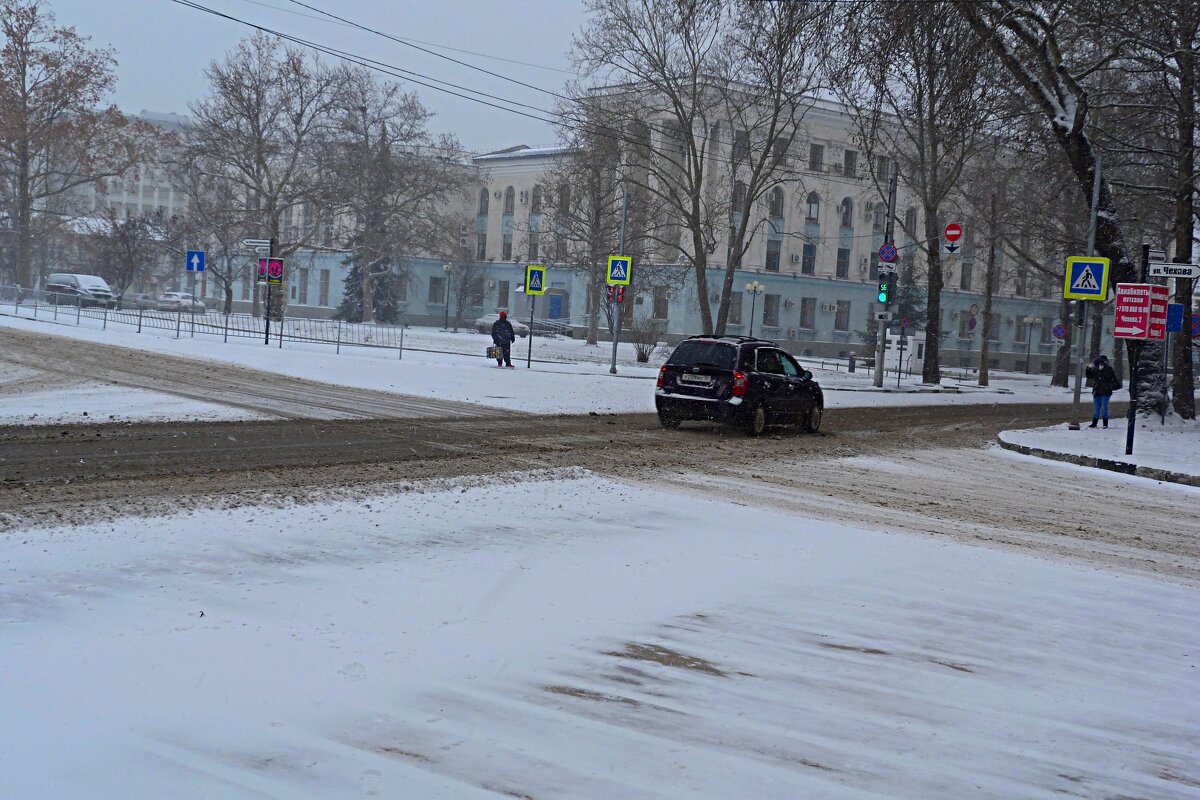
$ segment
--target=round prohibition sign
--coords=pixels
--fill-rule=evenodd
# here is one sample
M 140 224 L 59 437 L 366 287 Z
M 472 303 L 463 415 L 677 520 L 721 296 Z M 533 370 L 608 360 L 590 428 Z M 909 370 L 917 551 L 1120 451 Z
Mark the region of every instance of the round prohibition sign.
M 944 233 L 946 241 L 953 243 L 958 241 L 962 237 L 963 233 L 962 227 L 957 223 L 951 223 L 946 226 Z
M 879 254 L 880 259 L 885 262 L 894 262 L 897 256 L 897 251 L 895 246 L 890 243 L 885 243 L 880 247 Z

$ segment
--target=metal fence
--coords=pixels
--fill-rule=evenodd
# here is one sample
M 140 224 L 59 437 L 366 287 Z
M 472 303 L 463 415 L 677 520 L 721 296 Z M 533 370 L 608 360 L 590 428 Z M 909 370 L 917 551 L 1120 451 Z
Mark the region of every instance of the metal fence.
M 215 311 L 195 313 L 147 308 L 126 309 L 87 304 L 85 299 L 72 295 L 0 285 L 0 312 L 21 317 L 59 320 L 82 325 L 84 320 L 98 320 L 105 330 L 110 324 L 127 326 L 140 332 L 144 329 L 172 330 L 177 337 L 202 335 L 221 336 L 225 342 L 230 338 L 263 338 L 265 342 L 281 345 L 286 341 L 331 344 L 340 352 L 341 346 L 396 349 L 402 359 L 404 346 L 404 326 L 344 322 L 333 320 L 298 318 L 271 321 L 268 334 L 266 320 L 249 314 L 221 314 Z

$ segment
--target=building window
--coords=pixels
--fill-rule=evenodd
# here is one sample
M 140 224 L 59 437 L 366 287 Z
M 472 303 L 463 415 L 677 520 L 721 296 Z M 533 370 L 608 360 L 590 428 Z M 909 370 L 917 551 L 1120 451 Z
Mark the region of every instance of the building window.
M 970 338 L 973 332 L 970 328 L 970 322 L 972 318 L 969 314 L 960 312 L 960 314 L 957 337 L 961 339 L 965 339 Z
M 504 233 L 502 247 L 502 259 L 506 261 L 512 259 L 513 250 L 512 243 L 512 232 Z
M 887 219 L 887 206 L 881 202 L 875 205 L 873 212 L 873 233 L 883 233 L 886 231 Z
M 657 320 L 665 320 L 669 318 L 669 306 L 668 291 L 666 287 L 654 287 L 653 292 L 653 318 Z
M 735 292 L 730 296 L 730 301 L 728 315 L 728 324 L 738 325 L 742 324 L 743 295 L 739 292 Z
M 878 156 L 876 160 L 876 177 L 882 182 L 886 180 L 890 180 L 891 172 L 891 160 L 886 156 Z
M 844 151 L 843 168 L 843 173 L 848 177 L 855 177 L 857 172 L 857 151 L 851 150 Z
M 497 284 L 498 289 L 497 294 L 497 304 L 498 308 L 507 309 L 509 305 L 510 281 L 498 281 Z
M 802 258 L 801 273 L 805 275 L 815 275 L 816 245 L 812 243 L 808 243 L 803 246 L 803 253 Z
M 906 210 L 904 223 L 906 236 L 911 240 L 921 238 L 917 234 L 917 211 L 914 207 Z
M 566 261 L 568 254 L 568 244 L 566 236 L 562 234 L 558 234 L 556 238 L 556 260 L 560 261 Z
M 485 283 L 483 277 L 478 277 L 469 286 L 470 303 L 472 308 L 482 307 L 484 300 Z
M 836 302 L 836 310 L 834 324 L 834 331 L 843 332 L 849 331 L 851 302 L 840 300 Z
M 960 289 L 964 291 L 971 291 L 972 273 L 972 266 L 964 264 L 961 269 L 960 274 Z
M 326 247 L 331 247 L 333 243 L 334 219 L 334 211 L 332 206 L 327 206 L 322 217 L 322 244 Z
M 806 205 L 806 222 L 810 222 L 814 223 L 818 222 L 819 218 L 820 201 L 819 196 L 816 192 L 810 192 L 807 198 Z
M 484 232 L 477 235 L 476 260 L 481 261 L 486 260 L 487 236 Z
M 433 304 L 443 304 L 445 301 L 445 286 L 446 278 L 438 276 L 432 276 L 429 278 L 427 302 Z
M 838 248 L 837 254 L 836 273 L 836 278 L 848 278 L 849 274 L 850 248 Z
M 772 144 L 773 155 L 776 161 L 785 164 L 787 163 L 787 152 L 791 143 L 791 138 L 780 136 L 775 138 Z
M 748 158 L 750 149 L 749 132 L 745 130 L 736 130 L 734 139 L 732 156 L 734 161 L 737 161 Z
M 515 198 L 515 192 L 514 187 L 510 186 L 505 189 L 504 200 L 503 213 L 509 215 L 514 214 Z
M 774 220 L 782 220 L 784 213 L 784 193 L 782 188 L 777 186 L 773 188 L 769 194 L 768 199 L 769 217 Z
M 779 318 L 780 294 L 765 294 L 763 300 L 763 321 L 762 323 L 764 327 L 779 327 Z
M 310 270 L 307 268 L 300 268 L 298 272 L 299 293 L 298 304 L 303 305 L 308 305 L 308 288 L 309 274 Z
M 799 327 L 807 329 L 815 329 L 816 298 L 807 297 L 801 299 L 800 306 L 800 312 Z
M 531 195 L 531 206 L 530 213 L 534 214 L 542 212 L 543 198 L 543 192 L 540 185 L 536 185 L 532 188 Z
M 530 231 L 528 239 L 528 260 L 535 263 L 538 259 L 539 251 L 539 243 L 540 235 L 538 231 Z
M 821 172 L 823 169 L 823 164 L 824 146 L 816 144 L 811 144 L 809 156 L 809 170 L 815 172 Z
M 489 192 L 487 188 L 480 189 L 478 208 L 477 214 L 480 216 L 485 216 L 488 214 L 489 206 Z
M 743 213 L 745 209 L 746 197 L 747 189 L 745 183 L 739 180 L 735 182 L 732 195 L 732 202 L 730 212 L 731 225 L 735 223 L 737 216 Z
M 853 203 L 852 199 L 847 197 L 842 202 L 840 208 L 840 220 L 842 228 L 849 229 L 853 229 Z
M 403 302 L 407 302 L 407 292 L 409 280 L 409 275 L 407 271 L 404 271 L 399 274 L 395 285 L 398 293 L 397 296 L 398 301 Z
M 1026 268 L 1022 266 L 1017 269 L 1016 278 L 1015 295 L 1022 297 L 1026 296 L 1027 290 L 1028 272 Z
M 782 242 L 778 239 L 769 239 L 767 242 L 766 262 L 765 267 L 767 271 L 774 272 L 779 272 L 780 264 L 781 246 Z

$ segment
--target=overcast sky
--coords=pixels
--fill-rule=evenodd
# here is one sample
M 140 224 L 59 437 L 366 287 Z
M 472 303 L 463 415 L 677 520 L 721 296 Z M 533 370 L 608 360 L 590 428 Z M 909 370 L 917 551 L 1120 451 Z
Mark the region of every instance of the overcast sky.
M 558 93 L 570 77 L 567 56 L 571 38 L 585 21 L 582 6 L 577 0 L 419 0 L 303 0 L 304 4 L 406 40 L 504 76 Z M 164 0 L 42 0 L 55 14 L 59 24 L 72 26 L 98 44 L 116 49 L 118 84 L 111 100 L 124 110 L 187 113 L 188 104 L 206 93 L 204 67 L 254 31 L 248 27 Z M 553 97 L 324 18 L 288 0 L 194 0 L 199 4 L 267 27 L 413 71 L 544 109 L 553 109 Z M 556 132 L 548 124 L 409 83 L 429 109 L 437 113 L 430 128 L 455 133 L 468 148 L 482 151 L 519 144 L 553 144 Z M 447 46 L 473 52 L 453 52 Z M 544 113 L 523 109 L 539 117 Z

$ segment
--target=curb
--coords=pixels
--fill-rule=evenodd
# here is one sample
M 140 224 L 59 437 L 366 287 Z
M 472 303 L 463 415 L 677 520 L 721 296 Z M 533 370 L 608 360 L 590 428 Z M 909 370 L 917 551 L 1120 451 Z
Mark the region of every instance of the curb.
M 1082 455 L 1062 453 L 1008 442 L 998 436 L 998 444 L 1004 449 L 1031 456 L 1075 464 L 1082 466 L 1107 470 L 1123 474 L 1186 485 L 1200 487 L 1200 475 L 1195 475 L 1142 466 L 1133 463 Z

